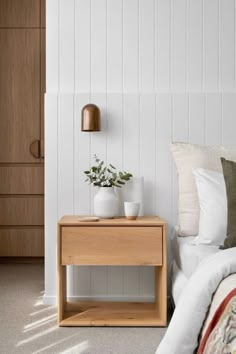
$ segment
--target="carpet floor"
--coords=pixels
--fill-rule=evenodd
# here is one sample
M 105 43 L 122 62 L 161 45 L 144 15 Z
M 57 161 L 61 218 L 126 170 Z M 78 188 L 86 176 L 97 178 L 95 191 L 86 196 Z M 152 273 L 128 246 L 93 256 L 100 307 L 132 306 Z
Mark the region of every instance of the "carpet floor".
M 166 328 L 125 328 L 91 327 L 83 328 L 79 327 L 69 328 L 58 328 L 56 318 L 56 307 L 43 305 L 42 301 L 44 285 L 43 275 L 43 265 L 39 264 L 27 265 L 29 264 L 0 264 L 0 354 L 7 354 L 51 353 L 92 354 L 154 354 L 157 347 L 165 332 Z

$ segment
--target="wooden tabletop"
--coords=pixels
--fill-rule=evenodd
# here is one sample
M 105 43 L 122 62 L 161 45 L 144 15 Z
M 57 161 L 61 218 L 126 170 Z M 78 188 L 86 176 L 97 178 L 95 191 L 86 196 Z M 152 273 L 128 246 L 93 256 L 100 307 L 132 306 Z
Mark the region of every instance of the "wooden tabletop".
M 58 224 L 62 226 L 76 226 L 80 225 L 93 226 L 161 226 L 165 225 L 165 221 L 163 221 L 160 217 L 156 216 L 149 216 L 139 217 L 135 220 L 129 220 L 124 217 L 119 217 L 111 219 L 99 219 L 99 221 L 92 222 L 90 221 L 80 221 L 79 219 L 84 217 L 86 216 L 72 215 L 66 215 L 68 216 L 64 216 L 59 220 Z

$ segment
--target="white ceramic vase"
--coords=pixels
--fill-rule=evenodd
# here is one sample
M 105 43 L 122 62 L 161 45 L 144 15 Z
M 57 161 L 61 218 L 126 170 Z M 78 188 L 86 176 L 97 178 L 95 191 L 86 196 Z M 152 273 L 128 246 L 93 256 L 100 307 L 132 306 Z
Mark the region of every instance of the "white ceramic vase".
M 98 191 L 94 197 L 94 212 L 95 216 L 97 216 L 101 218 L 112 218 L 116 216 L 118 216 L 119 206 L 119 200 L 117 195 L 115 192 L 114 187 L 99 187 Z

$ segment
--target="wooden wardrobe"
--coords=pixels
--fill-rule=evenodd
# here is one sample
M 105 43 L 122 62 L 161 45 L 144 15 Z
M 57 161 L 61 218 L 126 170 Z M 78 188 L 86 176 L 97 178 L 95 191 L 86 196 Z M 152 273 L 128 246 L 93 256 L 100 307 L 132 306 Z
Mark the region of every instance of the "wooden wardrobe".
M 45 0 L 0 0 L 0 254 L 1 260 L 12 257 L 21 259 L 44 256 L 44 155 L 43 151 L 44 129 L 44 105 L 45 79 Z

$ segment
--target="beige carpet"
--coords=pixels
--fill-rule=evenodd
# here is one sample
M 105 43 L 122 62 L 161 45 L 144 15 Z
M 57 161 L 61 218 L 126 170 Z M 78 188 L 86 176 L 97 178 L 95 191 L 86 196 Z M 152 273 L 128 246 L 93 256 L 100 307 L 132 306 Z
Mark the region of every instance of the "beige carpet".
M 165 328 L 96 328 L 92 327 L 88 328 L 58 328 L 56 320 L 56 308 L 53 306 L 46 306 L 42 304 L 42 299 L 44 286 L 43 277 L 43 265 L 36 264 L 32 265 L 15 264 L 11 265 L 0 265 L 0 354 L 12 354 L 45 353 L 108 354 L 154 354 L 157 347 L 165 332 Z

